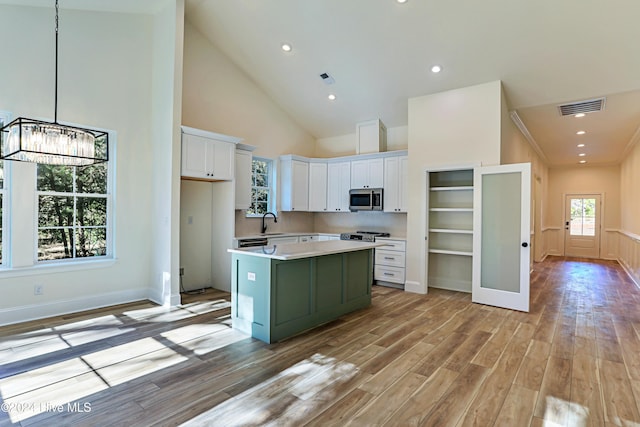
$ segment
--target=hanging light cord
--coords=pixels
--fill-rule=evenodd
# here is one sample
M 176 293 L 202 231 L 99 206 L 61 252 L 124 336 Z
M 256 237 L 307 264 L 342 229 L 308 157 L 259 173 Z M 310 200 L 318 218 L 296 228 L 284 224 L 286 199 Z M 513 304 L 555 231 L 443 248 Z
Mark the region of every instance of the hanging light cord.
M 58 15 L 59 6 L 58 4 L 58 0 L 56 0 L 55 5 L 55 83 L 54 106 L 54 123 L 58 124 L 57 119 L 57 112 L 58 90 L 58 24 L 59 20 Z

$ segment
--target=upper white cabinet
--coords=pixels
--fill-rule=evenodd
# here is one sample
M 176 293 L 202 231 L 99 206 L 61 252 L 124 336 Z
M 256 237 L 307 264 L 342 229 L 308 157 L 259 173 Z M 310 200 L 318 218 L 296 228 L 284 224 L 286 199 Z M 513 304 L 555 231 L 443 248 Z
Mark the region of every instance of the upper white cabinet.
M 328 163 L 327 190 L 327 211 L 332 212 L 349 212 L 349 191 L 351 187 L 351 162 L 340 162 L 336 163 Z
M 359 123 L 356 126 L 356 154 L 362 154 L 384 152 L 386 151 L 387 141 L 387 133 L 385 125 L 378 119 Z
M 328 166 L 326 162 L 311 162 L 309 165 L 309 211 L 318 212 L 323 212 L 327 211 L 327 190 L 328 192 L 327 183 L 327 170 Z
M 224 135 L 183 126 L 182 129 L 182 151 L 181 174 L 182 177 L 193 179 L 217 181 L 222 180 L 234 180 L 235 158 L 235 146 L 241 139 Z
M 384 200 L 383 207 L 385 212 L 407 212 L 408 193 L 407 188 L 408 166 L 408 156 L 402 156 L 400 157 L 388 157 L 384 159 Z
M 280 178 L 281 204 L 280 209 L 283 211 L 308 211 L 309 207 L 309 163 L 305 161 L 294 159 L 289 155 L 280 157 Z
M 384 184 L 384 159 L 382 157 L 351 161 L 351 188 L 383 188 Z
M 245 144 L 238 144 L 236 148 L 235 159 L 235 180 L 236 196 L 235 209 L 249 209 L 251 203 L 252 169 L 252 151 L 256 148 Z

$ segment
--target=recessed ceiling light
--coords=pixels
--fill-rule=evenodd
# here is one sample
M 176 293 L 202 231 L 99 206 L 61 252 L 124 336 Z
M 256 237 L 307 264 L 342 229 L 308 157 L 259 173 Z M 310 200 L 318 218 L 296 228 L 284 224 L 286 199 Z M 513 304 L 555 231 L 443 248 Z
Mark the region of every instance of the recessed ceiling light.
M 406 0 L 395 0 L 398 2 L 396 3 L 403 4 L 407 2 L 407 0 Z
M 284 43 L 281 45 L 281 49 L 285 52 L 290 52 L 292 50 L 292 46 L 290 44 Z
M 585 113 L 578 113 L 573 117 L 578 118 L 580 118 L 585 116 Z
M 435 65 L 431 67 L 431 71 L 434 73 L 438 73 L 442 70 L 441 66 L 437 65 Z
M 586 145 L 584 144 L 578 144 L 577 147 L 580 148 L 584 147 Z
M 579 156 L 582 157 L 583 157 L 587 155 L 584 153 L 579 153 Z
M 578 135 L 582 135 L 586 133 L 586 131 L 581 130 L 575 133 Z
M 334 101 L 336 98 L 337 97 L 333 94 L 329 94 L 328 97 L 329 100 Z
M 583 164 L 587 162 L 586 160 L 580 160 L 579 163 Z

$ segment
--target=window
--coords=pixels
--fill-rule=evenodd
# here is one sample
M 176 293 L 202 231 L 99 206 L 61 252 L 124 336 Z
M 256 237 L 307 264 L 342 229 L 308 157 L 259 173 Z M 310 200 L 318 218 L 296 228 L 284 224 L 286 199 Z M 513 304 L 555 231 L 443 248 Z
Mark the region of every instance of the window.
M 596 199 L 592 198 L 571 198 L 570 236 L 595 236 Z
M 82 167 L 43 165 L 39 164 L 37 168 L 38 226 L 38 261 L 42 261 L 103 256 L 107 256 L 107 226 L 108 206 L 107 177 L 108 167 L 106 163 Z
M 247 216 L 260 216 L 270 211 L 272 204 L 273 161 L 270 159 L 254 157 L 252 161 L 252 177 L 251 204 L 247 212 Z

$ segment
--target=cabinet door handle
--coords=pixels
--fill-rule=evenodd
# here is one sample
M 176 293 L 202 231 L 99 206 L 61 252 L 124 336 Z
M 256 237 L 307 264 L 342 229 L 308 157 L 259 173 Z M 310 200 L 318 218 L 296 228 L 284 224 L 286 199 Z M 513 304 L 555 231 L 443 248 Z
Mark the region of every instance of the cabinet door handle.
M 384 272 L 383 274 L 386 276 L 394 276 L 394 274 L 392 273 Z
M 395 260 L 395 258 L 393 257 L 384 257 L 385 260 Z

